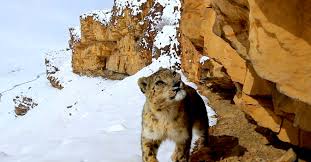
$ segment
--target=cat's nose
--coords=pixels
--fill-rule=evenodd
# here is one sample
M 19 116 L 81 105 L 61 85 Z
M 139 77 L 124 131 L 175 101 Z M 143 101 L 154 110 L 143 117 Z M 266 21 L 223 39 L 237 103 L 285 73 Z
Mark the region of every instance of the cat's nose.
M 177 91 L 176 92 L 180 90 L 181 88 L 181 82 L 179 81 L 180 82 L 176 82 L 173 86 L 173 91 Z
M 180 89 L 180 87 L 173 87 L 173 91 L 178 92 Z

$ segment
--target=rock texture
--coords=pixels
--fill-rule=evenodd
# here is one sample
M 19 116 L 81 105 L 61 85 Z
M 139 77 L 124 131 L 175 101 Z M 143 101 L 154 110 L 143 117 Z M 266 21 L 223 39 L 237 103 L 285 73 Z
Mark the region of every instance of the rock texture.
M 197 82 L 198 81 L 206 83 L 217 83 L 220 87 L 228 89 L 234 87 L 233 82 L 243 83 L 245 79 L 240 76 L 244 76 L 246 72 L 246 66 L 245 62 L 230 45 L 223 41 L 223 40 L 213 33 L 213 23 L 216 17 L 216 15 L 209 1 L 201 2 L 203 1 L 192 1 L 186 0 L 184 2 L 181 23 L 181 31 L 182 37 L 181 41 L 182 51 L 182 64 L 183 70 L 189 78 Z M 203 56 L 210 56 L 209 60 L 202 64 L 199 59 Z M 209 68 L 206 66 L 209 64 Z
M 176 2 L 165 3 L 167 1 L 139 0 L 129 1 L 115 0 L 115 5 L 111 11 L 97 11 L 84 14 L 80 18 L 81 29 L 75 28 L 70 28 L 70 36 L 71 38 L 69 42 L 70 46 L 73 51 L 73 72 L 80 74 L 94 76 L 103 76 L 112 79 L 122 79 L 128 75 L 132 75 L 144 67 L 150 64 L 153 58 L 157 58 L 164 53 L 170 54 L 170 51 L 178 51 L 177 42 L 170 45 L 157 44 L 156 37 L 160 35 L 159 32 L 166 34 L 164 28 L 175 27 L 179 21 L 178 14 L 180 11 L 178 5 L 170 5 Z M 171 34 L 173 41 L 177 35 L 176 31 L 172 30 L 165 36 L 169 37 Z M 165 15 L 168 10 L 170 15 Z
M 310 42 L 311 34 L 311 3 L 307 0 L 295 0 L 288 3 L 283 3 L 279 0 L 269 2 L 261 0 L 212 0 L 198 1 L 184 0 L 181 24 L 182 67 L 184 72 L 192 81 L 202 85 L 215 85 L 221 88 L 230 88 L 235 87 L 236 91 L 234 102 L 256 121 L 258 125 L 271 129 L 282 141 L 310 149 L 311 145 L 305 145 L 311 141 L 300 135 L 307 134 L 310 138 L 311 126 L 311 63 L 311 46 Z M 211 58 L 202 64 L 199 60 L 203 55 Z
M 17 116 L 21 116 L 25 115 L 28 111 L 37 106 L 38 104 L 33 101 L 33 99 L 25 96 L 19 95 L 21 96 L 16 96 L 13 100 L 13 101 L 15 105 L 15 113 Z
M 172 58 L 181 57 L 175 69 L 179 69 L 180 63 L 183 72 L 190 80 L 201 86 L 235 93 L 232 98 L 236 105 L 255 120 L 258 125 L 270 129 L 281 140 L 305 148 L 311 149 L 311 30 L 311 0 L 294 0 L 286 2 L 279 0 L 270 1 L 258 0 L 203 0 L 199 1 L 183 0 L 179 31 L 175 33 L 170 32 L 170 25 L 178 23 L 168 20 L 163 16 L 165 12 L 173 12 L 179 10 L 177 6 L 167 10 L 161 2 L 173 3 L 173 1 L 145 0 L 128 1 L 127 5 L 121 5 L 122 0 L 115 0 L 115 5 L 111 11 L 94 12 L 82 15 L 80 19 L 81 25 L 81 30 L 74 28 L 70 29 L 71 38 L 69 43 L 73 53 L 72 63 L 74 72 L 79 74 L 95 76 L 102 76 L 114 79 L 121 79 L 136 72 L 164 54 Z M 179 41 L 169 45 L 163 45 L 159 40 L 178 36 Z
M 214 109 L 217 113 L 217 117 L 218 119 L 217 124 L 210 129 L 210 141 L 207 147 L 196 145 L 193 149 L 191 158 L 190 162 L 201 162 L 218 161 L 225 162 L 248 161 L 246 162 L 255 161 L 275 161 L 284 155 L 287 149 L 286 150 L 280 149 L 273 147 L 274 144 L 267 140 L 265 136 L 255 131 L 257 126 L 249 122 L 242 110 L 240 109 L 229 100 L 224 99 L 221 95 L 217 95 L 204 86 L 199 86 L 198 88 L 200 93 L 208 97 L 209 99 L 209 103 Z M 285 157 L 282 159 L 286 159 Z
M 132 17 L 129 10 L 124 11 L 124 16 L 117 16 L 117 9 L 103 13 L 94 13 L 80 16 L 81 26 L 81 38 L 77 40 L 76 38 L 74 29 L 70 29 L 73 54 L 73 69 L 75 73 L 90 75 L 95 75 L 109 77 L 113 79 L 121 79 L 128 75 L 132 75 L 142 68 L 149 64 L 151 60 L 151 56 L 150 51 L 143 49 L 140 45 L 140 38 L 143 37 L 144 31 L 146 25 L 138 23 L 141 21 L 143 22 L 143 16 Z M 100 14 L 107 15 L 106 24 L 93 18 Z M 113 14 L 113 19 L 109 18 L 108 14 Z M 146 4 L 146 10 L 148 7 Z
M 283 156 L 276 161 L 277 162 L 295 162 L 297 160 L 297 156 L 293 150 L 291 149 L 289 149 Z
M 295 0 L 288 3 L 279 3 L 280 1 L 272 1 L 268 2 L 261 0 L 249 0 L 250 12 L 250 29 L 249 33 L 250 49 L 248 55 L 256 72 L 263 78 L 275 83 L 278 90 L 282 93 L 290 97 L 306 103 L 311 104 L 311 66 L 310 62 L 311 58 L 311 31 L 310 27 L 311 21 L 311 4 L 309 0 Z M 275 7 L 283 12 L 274 12 Z

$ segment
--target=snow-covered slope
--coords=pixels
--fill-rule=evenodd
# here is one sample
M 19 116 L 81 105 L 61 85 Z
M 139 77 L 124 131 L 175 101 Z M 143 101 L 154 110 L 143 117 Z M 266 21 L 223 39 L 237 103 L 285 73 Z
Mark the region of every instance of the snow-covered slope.
M 63 51 L 63 62 L 58 62 L 64 71 L 62 73 L 68 82 L 64 88 L 60 90 L 51 87 L 47 79 L 43 76 L 31 82 L 19 86 L 14 89 L 3 94 L 0 104 L 0 161 L 11 162 L 113 162 L 141 162 L 140 143 L 141 112 L 145 98 L 137 86 L 137 81 L 139 77 L 150 75 L 154 72 L 161 66 L 166 66 L 158 61 L 156 61 L 136 74 L 121 81 L 116 81 L 106 80 L 102 78 L 95 78 L 81 77 L 72 73 L 70 67 L 71 60 L 70 55 L 70 51 Z M 30 97 L 39 105 L 31 110 L 24 116 L 15 117 L 14 112 L 14 105 L 12 100 L 15 96 L 20 94 Z M 170 161 L 170 156 L 173 150 L 173 144 L 167 141 L 161 148 L 159 154 L 160 161 Z M 211 116 L 214 112 L 210 109 L 209 110 Z
M 0 69 L 0 118 L 0 162 L 127 162 L 141 162 L 140 141 L 141 113 L 145 98 L 138 88 L 137 81 L 140 77 L 151 75 L 161 67 L 169 68 L 180 64 L 179 52 L 178 31 L 181 5 L 179 0 L 168 1 L 162 0 L 156 1 L 164 7 L 161 17 L 151 17 L 156 35 L 154 42 L 154 48 L 160 49 L 160 57 L 152 60 L 153 63 L 139 71 L 135 75 L 128 77 L 121 81 L 115 81 L 99 78 L 82 77 L 72 73 L 71 64 L 71 51 L 66 50 L 47 52 L 46 57 L 47 68 L 43 67 L 44 58 L 34 56 L 36 61 L 28 65 L 32 71 L 28 74 L 22 66 L 13 67 L 7 66 Z M 25 116 L 15 116 L 13 99 L 17 96 L 31 98 L 35 105 Z M 139 1 L 117 0 L 117 10 L 121 11 L 126 7 L 131 7 L 134 15 L 140 13 L 140 6 L 147 1 L 143 0 Z M 90 12 L 82 15 L 81 19 L 91 16 L 104 25 L 110 21 L 111 14 L 107 10 Z M 168 141 L 160 147 L 159 158 L 161 162 L 169 161 L 175 145 Z M 48 76 L 61 85 L 61 90 L 52 87 L 45 74 L 46 69 Z M 216 119 L 211 117 L 215 115 L 213 110 L 207 106 L 211 124 L 215 124 Z M 79 30 L 71 29 L 75 41 L 81 40 Z M 194 87 L 196 86 L 188 82 L 183 75 L 183 80 L 188 84 Z M 25 77 L 20 77 L 21 72 L 24 72 Z M 168 46 L 170 50 L 161 50 Z

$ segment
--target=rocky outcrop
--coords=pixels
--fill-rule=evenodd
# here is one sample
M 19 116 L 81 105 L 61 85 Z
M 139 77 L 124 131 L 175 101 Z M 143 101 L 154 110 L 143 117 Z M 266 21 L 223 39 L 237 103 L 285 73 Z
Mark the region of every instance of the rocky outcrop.
M 157 58 L 160 54 L 165 53 L 161 50 L 168 51 L 172 48 L 179 49 L 172 46 L 163 46 L 160 44 L 157 46 L 156 38 L 165 26 L 174 26 L 179 19 L 171 20 L 172 17 L 165 17 L 165 10 L 170 10 L 170 14 L 174 15 L 180 11 L 177 5 L 174 11 L 170 5 L 165 2 L 148 0 L 144 1 L 124 1 L 116 0 L 113 9 L 110 11 L 98 11 L 85 14 L 80 17 L 81 25 L 81 34 L 74 28 L 70 29 L 71 37 L 69 44 L 73 51 L 73 69 L 75 73 L 87 75 L 95 75 L 104 76 L 113 79 L 122 79 L 127 76 L 135 73 L 151 63 L 152 57 Z M 175 32 L 175 38 L 177 35 L 176 30 Z
M 310 141 L 306 136 L 311 137 L 311 63 L 311 49 L 310 40 L 311 36 L 310 23 L 311 14 L 310 10 L 311 4 L 308 0 L 297 0 L 286 3 L 280 1 L 244 0 L 233 1 L 229 0 L 214 0 L 196 1 L 184 0 L 181 22 L 181 33 L 182 65 L 184 73 L 194 82 L 204 85 L 214 84 L 222 88 L 236 88 L 236 94 L 233 101 L 256 121 L 258 125 L 271 129 L 283 141 L 307 148 L 311 148 Z M 199 59 L 207 55 L 209 59 L 202 64 Z
M 74 72 L 83 75 L 102 76 L 114 79 L 121 79 L 136 72 L 161 56 L 168 56 L 158 62 L 170 62 L 174 60 L 174 69 L 182 68 L 183 73 L 192 81 L 204 87 L 210 87 L 231 92 L 235 90 L 233 101 L 247 114 L 255 120 L 258 125 L 269 129 L 274 132 L 280 140 L 306 148 L 310 148 L 311 124 L 311 62 L 311 31 L 310 26 L 311 10 L 311 3 L 307 0 L 295 0 L 285 3 L 279 0 L 269 2 L 261 0 L 204 0 L 200 1 L 184 0 L 182 6 L 182 14 L 179 22 L 180 5 L 177 1 L 141 0 L 127 1 L 115 0 L 115 4 L 112 10 L 106 11 L 97 11 L 85 14 L 80 17 L 81 29 L 74 28 L 70 29 L 71 38 L 69 43 L 73 53 L 72 63 Z M 174 15 L 170 17 L 164 16 L 168 13 Z M 167 6 L 172 3 L 176 5 Z
M 132 75 L 144 67 L 150 64 L 153 58 L 157 58 L 164 53 L 169 54 L 170 51 L 178 51 L 177 42 L 173 41 L 177 34 L 176 28 L 179 18 L 178 18 L 180 10 L 177 1 L 168 3 L 164 1 L 160 1 L 146 0 L 142 1 L 138 0 L 130 1 L 126 1 L 116 0 L 112 11 L 96 11 L 84 14 L 80 17 L 81 29 L 81 34 L 79 29 L 71 28 L 70 33 L 71 38 L 69 42 L 70 46 L 73 51 L 73 57 L 72 61 L 73 67 L 73 71 L 78 74 L 103 76 L 112 79 L 122 79 L 128 75 Z M 170 39 L 171 44 L 165 44 L 165 41 L 160 41 L 156 38 L 161 36 L 161 34 L 168 34 L 166 39 Z M 165 14 L 169 11 L 169 15 Z M 169 38 L 171 34 L 174 34 Z M 177 52 L 176 55 L 180 54 Z
M 114 79 L 122 79 L 127 76 L 133 74 L 150 63 L 151 59 L 150 51 L 144 50 L 140 44 L 140 38 L 143 37 L 145 26 L 143 22 L 142 15 L 137 15 L 137 17 L 132 17 L 129 10 L 124 11 L 124 16 L 117 16 L 117 8 L 112 11 L 99 11 L 85 14 L 80 17 L 81 27 L 81 39 L 78 33 L 75 29 L 70 29 L 71 37 L 70 45 L 73 50 L 73 69 L 75 73 L 87 75 L 95 75 L 108 77 Z M 102 17 L 102 19 L 96 19 L 96 17 Z M 111 19 L 111 15 L 113 15 L 113 19 Z
M 184 2 L 181 23 L 181 29 L 182 39 L 181 43 L 182 47 L 182 63 L 183 71 L 187 74 L 189 78 L 197 82 L 210 83 L 216 83 L 212 80 L 217 80 L 216 84 L 223 88 L 234 88 L 233 82 L 242 83 L 244 82 L 244 78 L 240 77 L 245 75 L 246 71 L 246 66 L 245 62 L 232 47 L 216 35 L 213 32 L 213 23 L 216 17 L 216 15 L 213 9 L 211 9 L 211 5 L 208 0 L 204 2 L 199 1 L 195 2 L 186 0 Z M 199 59 L 207 55 L 210 59 L 202 64 Z M 206 64 L 210 64 L 209 68 L 206 68 Z
M 16 96 L 13 100 L 13 101 L 15 105 L 15 114 L 18 116 L 22 116 L 24 115 L 30 110 L 37 106 L 38 104 L 33 101 L 33 99 L 25 96 L 19 95 L 21 96 Z

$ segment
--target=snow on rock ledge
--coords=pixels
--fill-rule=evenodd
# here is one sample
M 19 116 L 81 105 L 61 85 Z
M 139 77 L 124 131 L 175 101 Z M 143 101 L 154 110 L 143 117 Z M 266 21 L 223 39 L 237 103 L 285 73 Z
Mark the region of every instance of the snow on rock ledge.
M 79 17 L 82 19 L 86 19 L 88 17 L 92 17 L 94 21 L 100 22 L 101 24 L 106 25 L 110 22 L 112 15 L 111 10 L 106 9 L 104 10 L 96 10 L 86 13 L 83 14 Z
M 204 64 L 207 60 L 211 59 L 207 56 L 203 56 L 201 57 L 199 62 L 202 64 Z
M 179 24 L 181 5 L 180 0 L 139 0 L 135 0 L 131 1 L 127 0 L 116 0 L 112 11 L 112 15 L 107 17 L 104 24 L 98 23 L 98 19 L 102 20 L 104 16 L 98 16 L 99 11 L 90 12 L 81 16 L 81 35 L 77 29 L 70 29 L 71 36 L 70 47 L 73 52 L 73 70 L 76 74 L 91 76 L 101 76 L 112 79 L 117 78 L 112 75 L 118 75 L 127 76 L 132 75 L 159 58 L 159 56 L 165 55 L 170 56 L 164 61 L 168 63 L 164 67 L 176 69 L 180 69 L 180 57 L 179 43 L 178 39 L 180 35 L 179 32 Z M 106 11 L 101 15 L 107 15 Z
M 69 50 L 61 50 L 57 51 L 53 51 L 46 53 L 45 62 L 46 68 L 46 72 L 47 78 L 50 82 L 52 86 L 58 89 L 63 89 L 66 84 L 71 81 L 71 79 L 68 74 L 68 73 L 72 73 L 71 62 L 71 51 Z
M 179 30 L 179 22 L 181 15 L 181 2 L 178 0 L 166 1 L 168 0 L 155 0 L 154 5 L 150 11 L 151 13 L 146 18 L 150 23 L 149 31 L 145 35 L 151 39 L 153 44 L 152 51 L 153 62 L 156 61 L 161 62 L 161 67 L 171 68 L 179 71 L 181 62 L 180 63 L 179 35 L 180 37 Z M 159 57 L 163 55 L 165 57 Z M 153 37 L 151 36 L 156 35 Z
M 70 49 L 74 49 L 74 44 L 76 44 L 80 42 L 81 40 L 81 31 L 80 26 L 75 26 L 77 27 L 73 27 L 69 28 L 69 33 L 70 37 L 69 44 Z
M 163 61 L 168 62 L 162 65 L 162 66 L 171 68 L 175 69 L 179 69 L 180 64 L 179 49 L 179 43 L 177 35 L 178 31 L 176 26 L 164 26 L 162 30 L 157 33 L 154 44 L 155 48 L 156 48 L 160 50 L 160 55 L 163 55 L 168 56 L 167 58 L 162 60 Z M 154 61 L 158 60 L 156 59 L 158 58 L 154 58 Z M 156 55 L 156 53 L 152 53 L 155 55 Z
M 124 16 L 124 13 L 123 13 L 125 9 L 131 9 L 131 14 L 132 16 L 136 16 L 142 12 L 142 5 L 148 1 L 146 0 L 115 0 L 115 5 L 117 9 L 117 16 L 122 16 L 120 15 Z

